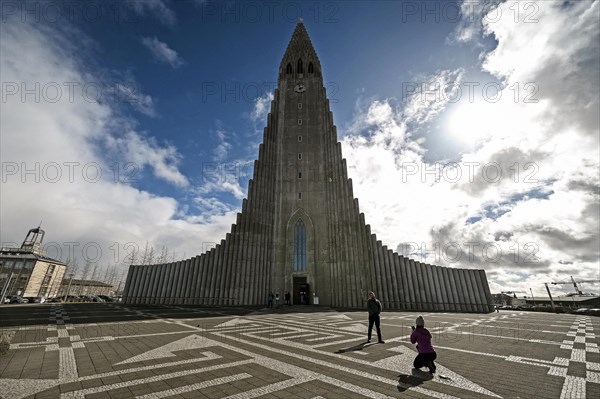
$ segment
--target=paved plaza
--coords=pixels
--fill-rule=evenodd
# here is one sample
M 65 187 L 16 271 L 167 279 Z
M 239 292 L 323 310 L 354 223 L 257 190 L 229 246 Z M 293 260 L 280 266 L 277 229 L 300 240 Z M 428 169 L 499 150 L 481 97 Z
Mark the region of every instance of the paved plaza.
M 427 328 L 434 334 L 433 343 L 438 353 L 437 372 L 432 379 L 428 373 L 412 371 L 412 362 L 417 352 L 407 338 L 418 313 L 386 312 L 382 313 L 382 329 L 386 344 L 366 344 L 367 312 L 347 312 L 305 307 L 280 308 L 275 310 L 240 308 L 206 308 L 171 306 L 137 307 L 118 304 L 70 304 L 8 305 L 0 307 L 0 324 L 5 343 L 0 347 L 0 397 L 8 399 L 29 398 L 299 398 L 313 399 L 334 398 L 595 398 L 600 397 L 600 355 L 596 333 L 600 328 L 598 317 L 509 311 L 489 314 L 423 313 Z

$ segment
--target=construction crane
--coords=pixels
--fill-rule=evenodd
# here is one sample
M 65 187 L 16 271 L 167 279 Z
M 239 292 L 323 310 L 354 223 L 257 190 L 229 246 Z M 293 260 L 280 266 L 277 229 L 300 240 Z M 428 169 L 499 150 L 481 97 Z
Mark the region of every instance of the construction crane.
M 501 294 L 513 294 L 513 297 L 516 298 L 517 298 L 516 294 L 519 293 L 527 293 L 523 291 L 501 291 Z
M 583 294 L 574 278 L 570 275 L 571 281 L 567 282 L 552 282 L 550 283 L 554 285 L 569 284 L 573 284 L 575 291 L 575 295 L 583 295 Z M 586 283 L 591 283 L 600 282 L 600 280 L 581 280 L 580 279 L 579 284 Z

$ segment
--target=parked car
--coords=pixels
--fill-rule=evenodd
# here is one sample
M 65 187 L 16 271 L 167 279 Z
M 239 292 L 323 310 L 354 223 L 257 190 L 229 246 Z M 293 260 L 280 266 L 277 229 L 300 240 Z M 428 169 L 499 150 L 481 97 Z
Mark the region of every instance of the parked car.
M 59 296 L 55 297 L 49 298 L 45 301 L 51 303 L 55 303 L 62 302 L 64 300 L 64 296 Z
M 19 304 L 28 303 L 28 300 L 20 296 L 16 295 L 17 296 L 12 296 L 10 299 L 10 303 L 17 303 Z
M 591 309 L 585 308 L 579 308 L 573 312 L 575 312 L 576 313 L 581 314 L 585 314 Z
M 81 298 L 77 295 L 67 295 L 66 303 L 67 302 L 77 302 L 81 301 Z
M 98 295 L 98 297 L 102 299 L 106 302 L 115 302 L 115 298 L 113 298 L 107 295 Z
M 590 308 L 586 314 L 594 316 L 600 316 L 600 308 L 592 308 L 591 310 Z
M 46 298 L 43 296 L 37 296 L 35 297 L 26 297 L 23 299 L 27 299 L 29 303 L 44 303 L 46 302 Z

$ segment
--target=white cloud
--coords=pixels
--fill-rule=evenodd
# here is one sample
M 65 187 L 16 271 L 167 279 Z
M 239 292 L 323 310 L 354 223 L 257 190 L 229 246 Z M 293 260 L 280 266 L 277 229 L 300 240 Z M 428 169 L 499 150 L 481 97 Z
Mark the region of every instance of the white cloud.
M 126 159 L 135 164 L 135 168 L 142 168 L 147 165 L 152 167 L 155 176 L 180 187 L 185 187 L 189 184 L 188 180 L 177 168 L 180 158 L 176 148 L 172 146 L 161 147 L 153 137 L 145 138 L 134 131 L 126 131 L 121 137 L 107 136 L 106 139 L 107 145 L 111 150 L 122 153 L 123 159 Z
M 451 250 L 438 263 L 456 266 L 485 268 L 493 290 L 529 291 L 531 286 L 537 296 L 543 293 L 543 282 L 562 280 L 569 277 L 598 278 L 599 248 L 599 145 L 600 131 L 597 117 L 599 84 L 598 2 L 538 2 L 537 23 L 515 22 L 509 2 L 501 4 L 495 22 L 485 21 L 480 25 L 498 40 L 497 49 L 483 56 L 483 70 L 494 74 L 503 82 L 500 101 L 492 103 L 479 98 L 472 104 L 465 98 L 443 113 L 445 104 L 417 104 L 409 100 L 404 110 L 395 108 L 392 100 L 376 101 L 360 106 L 347 136 L 342 140 L 344 155 L 348 158 L 349 174 L 354 180 L 355 196 L 361 200 L 361 207 L 378 238 L 392 248 L 401 242 L 425 243 L 428 250 L 451 243 L 460 244 L 464 255 L 459 262 L 450 262 Z M 448 141 L 465 137 L 471 144 L 458 160 L 463 174 L 454 184 L 447 178 L 436 182 L 434 175 L 421 173 L 435 170 L 436 165 L 422 160 L 425 149 L 413 140 L 410 121 L 435 122 L 443 117 L 452 121 L 452 111 L 460 115 L 448 133 Z M 469 242 L 480 243 L 473 250 L 475 257 L 468 261 Z M 503 177 L 495 181 L 493 172 L 499 167 Z M 570 287 L 555 287 L 555 291 L 568 292 Z M 469 179 L 469 165 L 473 165 L 474 178 Z M 496 260 L 494 250 L 499 248 L 502 256 Z M 419 168 L 415 175 L 406 175 L 414 171 L 406 166 Z M 427 259 L 433 263 L 434 253 L 429 252 Z M 486 243 L 490 251 L 486 255 L 482 251 Z M 589 289 L 598 290 L 598 285 L 590 285 Z
M 123 100 L 130 104 L 136 110 L 141 113 L 151 117 L 155 117 L 156 113 L 154 105 L 154 99 L 149 95 L 140 92 L 136 87 L 118 82 L 114 84 L 115 98 Z
M 167 63 L 172 66 L 175 70 L 184 64 L 183 59 L 172 49 L 165 43 L 160 41 L 155 37 L 151 38 L 147 37 L 142 38 L 142 42 L 152 53 L 157 61 Z
M 265 123 L 267 116 L 270 111 L 271 107 L 271 102 L 274 98 L 273 93 L 269 92 L 265 92 L 262 96 L 256 98 L 255 101 L 253 110 L 250 116 L 251 120 L 256 123 L 257 122 Z
M 135 11 L 138 15 L 143 16 L 149 15 L 157 19 L 164 24 L 171 27 L 175 25 L 177 19 L 174 11 L 169 8 L 167 0 L 136 0 L 127 2 L 125 3 Z
M 439 71 L 435 74 L 426 78 L 419 84 L 415 83 L 410 96 L 404 108 L 404 118 L 409 123 L 413 123 L 422 124 L 430 122 L 444 110 L 450 101 L 455 101 L 459 92 L 464 73 L 463 69 L 458 69 L 453 71 L 445 70 Z
M 180 215 L 178 202 L 173 198 L 157 195 L 134 187 L 127 182 L 149 166 L 156 177 L 181 187 L 189 184 L 177 166 L 181 157 L 174 146 L 160 144 L 151 136 L 135 131 L 136 121 L 123 118 L 109 102 L 86 101 L 77 94 L 71 102 L 66 94 L 57 101 L 49 101 L 43 96 L 38 100 L 29 95 L 24 102 L 18 94 L 10 97 L 2 104 L 0 123 L 2 134 L 1 154 L 3 173 L 2 189 L 0 193 L 1 217 L 0 233 L 3 242 L 20 243 L 28 229 L 38 224 L 42 218 L 47 242 L 60 243 L 63 261 L 69 256 L 66 243 L 73 242 L 75 256 L 82 260 L 84 247 L 90 249 L 88 256 L 95 257 L 94 247 L 102 251 L 101 263 L 112 262 L 125 266 L 128 242 L 143 246 L 146 241 L 158 248 L 165 245 L 178 254 L 197 254 L 202 252 L 201 243 L 219 240 L 228 232 L 235 215 L 222 212 L 212 217 L 205 214 L 201 220 L 192 215 Z M 53 82 L 96 82 L 103 87 L 101 79 L 79 62 L 79 58 L 86 50 L 71 44 L 70 48 L 64 32 L 10 18 L 1 24 L 1 66 L 3 82 L 23 83 L 29 88 Z M 77 35 L 83 42 L 87 40 L 81 31 L 68 33 Z M 126 168 L 128 162 L 135 162 L 134 169 Z M 57 254 L 52 245 L 50 253 Z

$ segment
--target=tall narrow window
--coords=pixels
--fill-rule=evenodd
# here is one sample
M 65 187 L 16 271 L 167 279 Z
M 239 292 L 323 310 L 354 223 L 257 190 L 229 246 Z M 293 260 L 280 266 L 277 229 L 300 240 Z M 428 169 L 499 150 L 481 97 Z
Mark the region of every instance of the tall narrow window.
M 302 142 L 302 137 L 300 134 L 298 137 L 298 142 Z
M 312 63 L 313 62 L 309 63 L 308 68 L 308 73 L 312 74 L 313 72 L 314 74 L 314 68 Z
M 298 125 L 302 125 L 302 119 L 298 119 Z
M 302 61 L 300 58 L 298 61 L 297 69 L 297 73 L 301 74 L 302 72 L 303 74 L 303 66 Z
M 299 219 L 295 225 L 294 244 L 294 271 L 298 271 L 307 272 L 307 248 L 306 229 L 302 219 Z
M 302 160 L 302 153 L 298 153 L 298 160 Z
M 290 63 L 288 63 L 286 67 L 286 74 L 292 74 L 292 67 Z

